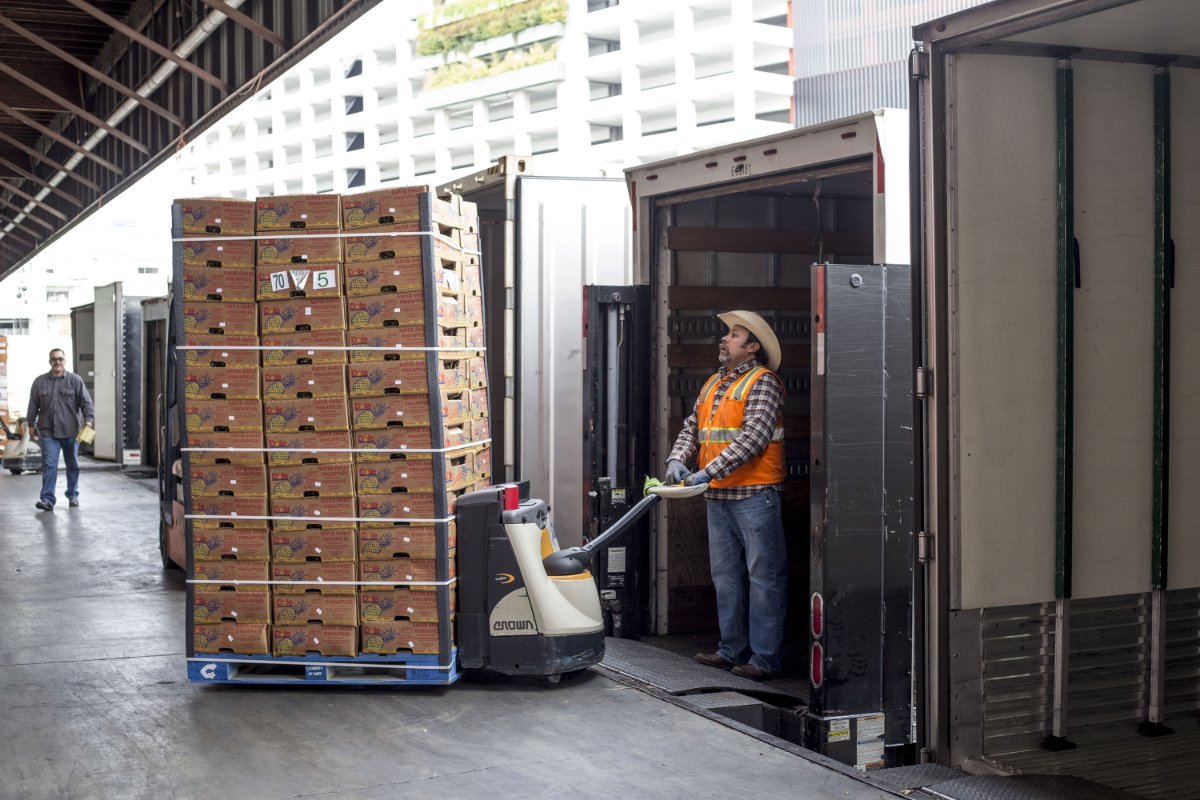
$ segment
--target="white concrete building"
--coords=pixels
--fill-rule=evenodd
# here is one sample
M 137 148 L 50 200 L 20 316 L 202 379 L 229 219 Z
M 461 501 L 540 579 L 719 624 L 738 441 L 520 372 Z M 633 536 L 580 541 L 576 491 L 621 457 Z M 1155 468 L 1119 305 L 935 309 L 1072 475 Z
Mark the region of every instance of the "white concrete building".
M 453 1 L 434 13 L 433 3 L 387 0 L 186 148 L 178 161 L 192 181 L 186 193 L 242 196 L 354 190 L 398 182 L 438 182 L 485 167 L 502 154 L 534 154 L 569 171 L 638 163 L 792 127 L 788 0 L 551 0 L 518 5 L 536 8 L 547 21 L 480 41 L 461 42 L 462 51 L 430 52 L 438 35 L 500 24 L 500 11 L 455 20 Z M 513 7 L 511 0 L 496 0 L 491 7 Z

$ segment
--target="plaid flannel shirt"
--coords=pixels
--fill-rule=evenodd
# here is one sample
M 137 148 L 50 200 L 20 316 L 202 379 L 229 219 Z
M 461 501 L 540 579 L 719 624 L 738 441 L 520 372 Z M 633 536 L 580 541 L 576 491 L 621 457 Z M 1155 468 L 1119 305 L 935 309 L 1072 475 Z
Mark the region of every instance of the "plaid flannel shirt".
M 750 459 L 764 452 L 771 440 L 777 420 L 781 416 L 785 395 L 782 383 L 774 373 L 769 373 L 755 382 L 746 398 L 742 430 L 729 444 L 705 469 L 713 479 L 724 478 Z M 689 464 L 698 452 L 698 414 L 700 398 L 698 398 L 671 451 L 669 458 Z M 707 499 L 724 501 L 745 499 L 765 490 L 779 491 L 782 484 L 758 484 L 723 488 L 709 488 L 705 495 Z M 725 392 L 735 379 L 757 366 L 757 361 L 751 360 L 731 369 L 721 368 L 717 373 L 722 377 L 715 393 L 713 408 L 717 407 Z

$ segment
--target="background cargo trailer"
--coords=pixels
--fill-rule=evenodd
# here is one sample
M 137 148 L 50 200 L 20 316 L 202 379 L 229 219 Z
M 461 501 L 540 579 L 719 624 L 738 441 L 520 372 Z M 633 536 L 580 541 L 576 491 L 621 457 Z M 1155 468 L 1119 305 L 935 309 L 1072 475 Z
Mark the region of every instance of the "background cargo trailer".
M 991 3 L 915 29 L 925 53 L 914 61 L 922 136 L 914 156 L 921 161 L 922 230 L 914 260 L 925 329 L 918 364 L 931 379 L 923 425 L 928 477 L 921 527 L 929 534 L 927 661 L 918 659 L 919 687 L 929 686 L 918 735 L 929 756 L 945 763 L 1079 774 L 1150 796 L 1183 796 L 1187 774 L 1170 766 L 1194 760 L 1200 702 L 1200 534 L 1195 523 L 1200 512 L 1200 271 L 1200 165 L 1194 145 L 1200 110 L 1200 6 L 1181 0 Z

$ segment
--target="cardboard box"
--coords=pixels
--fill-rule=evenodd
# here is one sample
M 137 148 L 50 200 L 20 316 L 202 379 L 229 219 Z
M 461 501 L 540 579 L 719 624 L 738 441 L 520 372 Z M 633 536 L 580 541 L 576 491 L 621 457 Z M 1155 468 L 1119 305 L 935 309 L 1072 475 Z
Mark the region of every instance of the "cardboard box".
M 348 463 L 326 464 L 279 466 L 272 466 L 269 471 L 270 495 L 272 499 L 279 498 L 301 499 L 355 496 L 355 480 L 352 464 Z
M 355 430 L 352 434 L 353 447 L 359 451 L 355 453 L 355 463 L 373 463 L 393 461 L 428 460 L 433 457 L 433 429 L 428 426 L 411 426 L 378 430 Z M 454 447 L 471 441 L 471 421 L 443 427 L 443 436 L 445 447 Z M 363 452 L 363 450 L 379 450 L 384 452 Z
M 439 652 L 441 627 L 438 622 L 386 621 L 366 623 L 362 624 L 362 649 L 364 654 L 393 654 L 399 652 L 410 652 L 415 654 Z M 446 621 L 445 625 L 452 625 L 451 621 Z
M 437 260 L 433 268 L 427 270 L 420 256 L 405 256 L 393 260 L 383 261 L 348 263 L 344 266 L 346 296 L 357 296 L 385 295 L 422 290 L 427 283 L 432 283 L 435 288 L 454 293 L 460 292 L 462 283 L 456 263 Z
M 271 499 L 270 506 L 272 521 L 272 530 L 277 531 L 291 531 L 315 528 L 326 529 L 342 529 L 353 525 L 357 514 L 357 505 L 354 497 L 335 496 L 318 498 L 287 498 Z
M 345 308 L 341 297 L 318 297 L 265 301 L 257 305 L 262 321 L 263 335 L 298 331 L 341 330 L 346 328 Z
M 355 584 L 357 579 L 355 562 L 350 561 L 325 561 L 321 562 L 288 563 L 274 562 L 270 565 L 272 580 L 279 582 L 272 584 L 274 594 L 311 595 L 329 594 L 354 595 L 357 590 Z
M 259 361 L 258 336 L 251 334 L 235 334 L 217 335 L 192 333 L 183 335 L 183 345 L 187 348 L 198 348 L 182 350 L 183 360 L 186 366 L 233 367 L 238 366 L 247 366 L 258 367 Z
M 342 265 L 335 263 L 304 265 L 300 267 L 290 266 L 258 266 L 255 271 L 255 297 L 259 301 L 299 298 L 340 297 L 343 293 L 344 276 Z
M 343 255 L 342 239 L 337 228 L 317 229 L 310 226 L 298 234 L 267 238 L 256 239 L 256 266 L 295 266 L 311 264 L 335 264 L 342 261 Z
M 182 269 L 182 295 L 184 300 L 192 301 L 241 302 L 253 303 L 255 299 L 255 283 L 253 271 L 248 269 L 218 268 L 185 264 Z
M 471 452 L 471 478 L 473 482 L 492 477 L 492 450 L 490 446 L 483 446 Z
M 286 465 L 352 463 L 353 455 L 349 450 L 352 446 L 349 431 L 301 431 L 292 433 L 280 434 L 271 433 L 266 436 L 267 456 L 267 463 L 273 467 Z
M 452 521 L 448 523 L 432 523 L 401 525 L 383 528 L 360 528 L 358 532 L 359 554 L 361 560 L 389 560 L 402 557 L 430 559 L 435 558 L 440 546 L 453 550 L 456 546 L 456 523 Z M 446 545 L 440 545 L 438 541 L 438 526 L 445 527 Z
M 442 392 L 440 400 L 443 424 L 452 424 L 471 419 L 479 415 L 474 414 L 472 396 L 475 391 L 486 391 L 484 390 L 448 390 Z
M 458 261 L 464 258 L 457 231 L 445 230 L 436 225 L 433 230 L 423 229 L 417 221 L 377 226 L 364 231 L 360 234 L 347 236 L 345 240 L 345 261 L 346 265 L 388 262 L 397 260 L 416 261 L 418 266 L 423 255 L 430 255 L 434 260 Z
M 350 399 L 350 413 L 354 430 L 377 430 L 410 425 L 429 425 L 431 420 L 430 400 L 428 395 L 389 395 L 380 397 Z
M 234 431 L 199 433 L 189 433 L 186 446 L 191 448 L 188 453 L 189 462 L 193 467 L 205 465 L 262 465 L 264 461 L 264 454 L 261 448 L 265 445 L 261 431 Z
M 290 399 L 329 396 L 345 397 L 346 391 L 346 367 L 340 363 L 333 364 L 275 365 L 262 368 L 262 396 L 269 399 Z
M 239 497 L 218 496 L 206 498 L 194 498 L 190 513 L 202 516 L 192 520 L 195 529 L 245 528 L 262 529 L 268 515 L 268 501 L 266 497 L 257 496 Z
M 253 201 L 228 198 L 206 198 L 185 198 L 174 200 L 180 206 L 182 221 L 182 232 L 184 236 L 200 234 L 217 235 L 248 235 L 254 233 L 254 205 Z
M 427 394 L 434 388 L 450 389 L 455 388 L 467 388 L 469 383 L 468 359 L 456 357 L 447 358 L 442 353 L 435 357 L 422 354 L 388 361 L 358 362 L 352 363 L 349 368 L 349 384 L 351 397 L 378 396 L 388 394 Z M 437 386 L 431 388 L 428 362 L 432 357 L 435 363 Z
M 464 300 L 466 324 L 471 327 L 482 327 L 484 323 L 484 315 L 482 297 L 475 295 L 464 295 Z
M 488 385 L 488 372 L 486 359 L 481 356 L 474 356 L 469 359 L 467 367 L 468 373 L 467 385 L 472 389 L 481 388 L 486 388 Z
M 296 364 L 346 363 L 347 359 L 345 330 L 315 330 L 291 332 L 280 334 L 264 334 L 262 338 L 263 352 L 262 362 L 264 367 Z
M 216 466 L 206 465 L 193 465 L 189 476 L 192 498 L 225 496 L 238 497 L 267 496 L 266 467 L 261 465 Z
M 269 625 L 261 623 L 222 622 L 214 625 L 195 625 L 193 629 L 193 648 L 196 653 L 227 653 L 239 655 L 269 655 Z
M 428 194 L 434 220 L 452 224 L 458 215 L 453 204 L 436 199 L 434 186 L 429 185 L 413 185 L 392 187 L 341 196 L 343 228 L 348 231 L 398 223 L 420 221 L 420 212 L 423 195 Z
M 261 393 L 260 368 L 255 366 L 210 367 L 197 365 L 184 367 L 185 397 L 190 400 L 203 399 L 258 399 Z
M 269 398 L 264 400 L 262 408 L 264 416 L 265 431 L 272 434 L 285 432 L 347 430 L 349 426 L 347 397 L 329 396 L 327 397 L 301 398 L 282 400 Z
M 376 527 L 380 525 L 387 526 L 397 521 L 423 520 L 427 521 L 437 519 L 435 494 L 431 492 L 424 493 L 370 494 L 363 493 L 358 496 L 359 522 L 360 527 Z
M 262 405 L 257 399 L 198 399 L 185 401 L 185 421 L 190 440 L 192 432 L 201 433 L 236 430 L 261 432 L 263 428 Z
M 350 525 L 345 527 L 325 529 L 307 529 L 296 531 L 273 531 L 270 536 L 271 555 L 273 561 L 280 563 L 302 563 L 310 561 L 354 561 L 356 556 L 357 529 Z
M 323 656 L 355 656 L 358 637 L 358 628 L 351 625 L 328 625 L 317 623 L 298 626 L 284 626 L 276 625 L 272 630 L 272 651 L 275 656 L 301 656 L 311 654 L 319 654 Z
M 276 625 L 306 625 L 312 623 L 324 624 L 326 626 L 355 626 L 358 622 L 358 599 L 356 595 L 324 594 L 317 596 L 302 594 L 275 594 L 273 600 L 274 621 Z
M 208 592 L 232 589 L 240 587 L 246 591 L 257 591 L 266 592 L 268 587 L 266 581 L 270 580 L 270 563 L 263 560 L 223 560 L 219 561 L 194 561 L 194 573 L 193 577 L 195 590 Z
M 433 319 L 437 325 L 444 328 L 463 327 L 467 324 L 466 309 L 459 294 L 442 291 L 435 291 L 432 308 L 426 306 L 424 291 L 411 291 L 365 298 L 346 297 L 346 313 L 350 329 L 369 329 L 424 324 L 427 319 Z
M 469 324 L 463 327 L 463 333 L 466 345 L 468 349 L 477 350 L 483 350 L 487 346 L 485 330 L 482 324 Z
M 341 228 L 341 198 L 335 194 L 309 194 L 259 197 L 255 202 L 255 230 L 259 233 L 279 231 L 316 230 L 335 230 Z
M 258 335 L 258 306 L 253 303 L 236 303 L 193 301 L 184 300 L 182 308 L 184 332 L 188 334 L 196 333 L 223 334 L 241 334 Z
M 479 418 L 488 417 L 488 392 L 486 388 L 469 390 L 469 401 L 470 413 L 472 418 Z
M 442 616 L 439 601 L 439 587 L 418 587 L 374 589 L 370 587 L 363 587 L 359 597 L 360 617 L 361 622 L 367 624 L 376 622 L 404 620 L 437 622 Z M 455 606 L 455 594 L 452 587 L 449 588 L 447 605 L 449 613 L 453 613 Z
M 235 589 L 229 589 L 213 591 L 193 591 L 193 619 L 195 624 L 211 624 L 224 621 L 248 624 L 262 624 L 271 622 L 271 592 L 259 590 L 250 591 L 245 587 Z
M 269 534 L 264 521 L 260 521 L 258 528 L 234 528 L 199 530 L 194 530 L 192 539 L 193 545 L 193 557 L 195 561 L 250 560 L 270 560 Z
M 359 494 L 375 495 L 420 492 L 431 492 L 436 488 L 435 473 L 443 478 L 447 487 L 463 486 L 474 481 L 474 459 L 471 453 L 464 452 L 457 454 L 437 455 L 425 460 L 397 461 L 385 463 L 366 462 L 355 465 L 355 484 Z
M 347 342 L 350 347 L 363 349 L 350 349 L 349 358 L 351 363 L 363 361 L 392 360 L 400 359 L 406 355 L 402 348 L 422 348 L 427 347 L 462 348 L 466 346 L 466 329 L 462 327 L 437 327 L 434 341 L 427 341 L 424 324 L 360 330 L 352 330 L 347 333 Z
M 461 264 L 459 269 L 461 278 L 463 294 L 469 297 L 482 297 L 482 285 L 481 268 L 477 257 L 473 257 Z M 478 250 L 478 246 L 472 249 Z
M 227 239 L 207 238 L 200 235 L 189 237 L 180 243 L 182 261 L 185 266 L 204 266 L 218 268 L 235 268 L 241 270 L 253 269 L 255 262 L 254 239 Z
M 470 441 L 477 442 L 485 442 L 490 441 L 490 419 L 486 417 L 474 419 L 470 423 L 470 432 L 471 434 Z

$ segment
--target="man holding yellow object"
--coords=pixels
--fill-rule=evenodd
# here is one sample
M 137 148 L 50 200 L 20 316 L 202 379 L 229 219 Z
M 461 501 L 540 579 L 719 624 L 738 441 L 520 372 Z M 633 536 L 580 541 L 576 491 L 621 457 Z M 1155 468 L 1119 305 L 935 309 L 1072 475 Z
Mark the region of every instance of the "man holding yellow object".
M 711 576 L 716 590 L 720 639 L 716 653 L 698 653 L 695 660 L 756 681 L 770 679 L 782 669 L 782 647 L 786 601 L 787 562 L 782 520 L 780 491 L 785 476 L 782 415 L 786 393 L 777 372 L 782 354 L 777 337 L 761 315 L 746 311 L 731 311 L 717 316 L 730 328 L 719 344 L 720 369 L 705 384 L 672 449 L 667 466 L 668 483 L 710 484 L 706 494 Z M 700 469 L 690 473 L 685 464 L 697 455 Z

